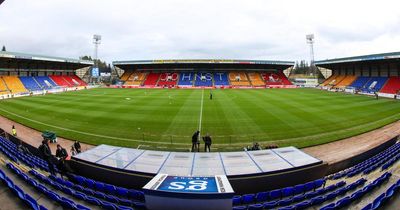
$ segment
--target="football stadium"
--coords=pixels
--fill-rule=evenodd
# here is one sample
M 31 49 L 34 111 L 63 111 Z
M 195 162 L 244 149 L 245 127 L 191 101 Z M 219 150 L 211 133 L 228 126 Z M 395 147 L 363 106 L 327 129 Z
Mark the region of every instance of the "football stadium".
M 124 59 L 111 54 L 110 74 L 104 74 L 97 58 L 101 36 L 94 34 L 95 59 L 59 57 L 59 53 L 47 55 L 39 53 L 0 51 L 0 169 L 2 209 L 80 209 L 131 210 L 135 209 L 248 210 L 271 209 L 287 210 L 380 209 L 391 210 L 400 208 L 400 52 L 369 53 L 314 60 L 313 47 L 314 35 L 307 35 L 307 42 L 311 47 L 311 60 L 307 69 L 313 73 L 295 74 L 300 68 L 295 59 L 234 59 L 202 58 L 184 59 L 179 56 L 175 59 Z M 5 3 L 0 0 L 0 11 Z

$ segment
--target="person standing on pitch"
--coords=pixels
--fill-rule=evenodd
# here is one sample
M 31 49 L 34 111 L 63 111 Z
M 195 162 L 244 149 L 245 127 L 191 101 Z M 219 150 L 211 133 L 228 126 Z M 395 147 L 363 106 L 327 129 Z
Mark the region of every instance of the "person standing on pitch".
M 210 100 L 212 100 L 213 96 L 212 91 L 210 91 Z
M 198 146 L 199 140 L 198 142 L 199 134 L 201 132 L 197 131 L 193 134 L 192 139 L 192 147 L 191 152 L 195 152 L 197 150 L 198 152 L 199 148 L 198 149 L 199 144 Z
M 206 136 L 203 137 L 203 140 L 205 144 L 205 152 L 211 152 L 211 149 L 210 149 L 212 142 L 212 140 L 209 134 L 207 132 Z

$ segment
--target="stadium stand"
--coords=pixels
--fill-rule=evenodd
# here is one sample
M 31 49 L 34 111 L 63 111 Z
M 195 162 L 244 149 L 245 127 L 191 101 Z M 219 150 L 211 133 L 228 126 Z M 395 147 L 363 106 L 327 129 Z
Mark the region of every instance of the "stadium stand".
M 338 75 L 332 75 L 324 81 L 321 85 L 322 86 L 326 86 L 330 84 L 333 80 L 335 80 Z
M 265 84 L 265 83 L 261 77 L 260 73 L 256 72 L 251 72 L 247 74 L 251 84 L 254 86 L 264 86 Z
M 175 72 L 170 72 L 166 73 L 161 73 L 159 79 L 159 80 L 157 84 L 159 86 L 176 86 L 179 79 L 179 74 Z
M 334 86 L 334 88 L 344 88 L 352 84 L 357 78 L 357 76 L 350 75 L 346 75 L 343 79 Z
M 351 87 L 358 89 L 362 88 L 370 79 L 369 77 L 361 76 L 357 78 L 350 86 Z
M 230 84 L 234 86 L 249 86 L 251 85 L 249 81 L 246 73 L 244 72 L 229 72 L 229 76 Z
M 193 86 L 193 81 L 195 78 L 195 73 L 193 72 L 181 72 L 179 75 L 179 80 L 178 85 L 181 86 Z
M 388 81 L 386 83 L 383 87 L 380 92 L 384 93 L 395 94 L 399 93 L 400 87 L 400 77 L 389 77 Z
M 5 82 L 4 81 L 2 77 L 0 77 L 0 96 L 1 94 L 5 94 L 9 93 L 9 91 L 7 87 Z
M 5 83 L 9 90 L 13 93 L 17 93 L 28 92 L 26 88 L 24 86 L 20 79 L 16 76 L 2 76 L 3 79 Z
M 19 77 L 19 78 L 25 87 L 27 89 L 31 91 L 43 90 L 42 89 L 42 87 L 38 84 L 34 78 L 35 77 Z
M 264 80 L 267 86 L 268 85 L 292 85 L 292 84 L 283 73 L 279 72 L 275 73 L 271 72 L 264 72 L 266 73 L 261 73 L 261 75 Z
M 64 75 L 62 76 L 65 81 L 67 81 L 67 82 L 69 85 L 69 87 L 79 86 L 80 84 L 79 82 L 75 80 L 71 77 L 69 76 Z
M 36 76 L 38 77 L 34 77 L 36 81 L 42 88 L 46 89 L 50 89 L 56 87 L 57 87 L 56 83 L 54 83 L 54 81 L 47 76 Z
M 65 80 L 64 76 L 59 76 L 53 75 L 49 77 L 59 86 L 64 87 L 71 87 L 74 85 L 72 85 L 67 81 Z
M 213 74 L 208 72 L 197 72 L 196 75 L 195 82 L 195 86 L 198 86 L 209 87 L 213 86 Z
M 72 75 L 74 76 L 70 76 L 71 78 L 77 85 L 82 86 L 87 86 L 87 83 L 85 82 L 80 78 L 76 75 Z
M 340 83 L 346 76 L 347 75 L 337 75 L 336 77 L 329 82 L 326 86 L 330 86 L 333 87 Z
M 158 73 L 150 72 L 147 77 L 143 83 L 144 86 L 156 86 L 161 74 L 162 73 Z
M 323 210 L 334 209 L 338 209 L 347 206 L 352 202 L 358 200 L 363 196 L 378 188 L 391 177 L 391 173 L 386 171 L 390 167 L 396 162 L 400 160 L 400 143 L 397 143 L 378 154 L 352 167 L 326 177 L 326 178 L 313 181 L 284 188 L 252 194 L 238 195 L 234 196 L 233 201 L 233 210 L 246 209 L 273 209 L 277 208 L 282 209 L 302 209 L 321 206 Z M 378 178 L 363 187 L 362 186 L 368 182 L 366 175 L 373 171 L 378 172 L 383 172 Z M 347 185 L 347 180 L 366 170 L 366 168 L 371 170 L 360 178 Z M 325 186 L 327 182 L 331 182 L 330 186 Z M 337 180 L 335 183 L 329 180 Z M 331 202 L 328 206 L 325 202 Z M 392 184 L 391 190 L 395 189 Z M 394 186 L 397 186 L 398 180 Z M 334 202 L 331 200 L 337 200 Z M 346 178 L 342 180 L 339 179 Z
M 386 77 L 371 77 L 368 81 L 361 89 L 363 92 L 367 92 L 371 93 L 372 92 L 376 92 L 380 90 L 384 85 L 386 82 L 388 78 Z
M 127 81 L 130 76 L 133 72 L 129 71 L 125 71 L 121 77 L 120 79 L 123 81 Z
M 218 73 L 214 73 L 214 85 L 217 86 L 229 86 L 230 84 L 229 85 L 228 74 L 225 72 L 216 72 Z
M 133 72 L 128 78 L 125 83 L 125 85 L 133 85 L 138 86 L 142 85 L 142 84 L 145 79 L 147 75 L 147 73 L 145 72 Z

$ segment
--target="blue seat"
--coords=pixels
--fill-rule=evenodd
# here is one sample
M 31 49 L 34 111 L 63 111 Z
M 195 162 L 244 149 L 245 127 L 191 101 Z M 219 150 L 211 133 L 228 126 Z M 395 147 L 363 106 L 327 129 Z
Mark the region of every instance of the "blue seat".
M 247 206 L 235 206 L 231 209 L 234 210 L 247 210 Z
M 281 189 L 276 189 L 278 190 L 274 190 L 270 191 L 270 192 L 269 196 L 271 200 L 275 200 L 276 199 L 281 198 Z
M 310 191 L 314 189 L 314 182 L 309 182 L 305 184 L 305 186 L 304 190 L 306 191 Z
M 86 196 L 86 201 L 95 205 L 96 205 L 100 206 L 101 204 L 100 200 L 94 197 L 90 196 Z
M 316 205 L 320 204 L 324 202 L 326 198 L 325 196 L 317 196 L 319 197 L 312 198 L 311 201 L 311 205 Z
M 244 194 L 246 195 L 242 195 L 242 204 L 247 204 L 254 203 L 255 197 L 255 195 L 253 194 Z
M 296 185 L 294 188 L 294 194 L 300 194 L 304 193 L 305 185 L 303 184 L 298 184 L 300 185 Z
M 343 198 L 336 202 L 336 206 L 337 208 L 341 208 L 348 205 L 349 203 L 350 205 L 351 199 L 349 196 L 347 196 Z
M 293 201 L 293 199 L 291 198 L 286 198 L 288 199 L 279 200 L 278 202 L 278 206 L 286 206 L 292 203 Z
M 382 194 L 376 198 L 373 202 L 372 210 L 373 209 L 378 209 L 384 201 L 385 199 L 385 193 Z
M 263 203 L 263 208 L 266 209 L 272 209 L 276 207 L 277 206 L 277 202 L 275 201 L 269 201 L 271 202 L 267 202 Z
M 283 189 L 282 190 L 282 197 L 288 197 L 293 195 L 294 193 L 294 187 L 287 187 Z
M 90 188 L 94 189 L 95 182 L 93 180 L 89 179 L 85 179 L 84 182 L 85 180 L 85 185 Z
M 313 198 L 319 195 L 317 194 L 319 193 L 312 191 L 311 192 L 307 192 L 305 195 L 306 198 L 309 199 Z
M 91 209 L 87 207 L 80 204 L 77 204 L 76 206 L 76 210 L 89 210 Z
M 262 210 L 263 209 L 263 205 L 261 204 L 252 204 L 248 206 L 248 210 Z
M 297 195 L 293 197 L 293 202 L 297 202 L 301 201 L 305 199 L 305 195 L 301 194 L 299 195 Z
M 117 187 L 116 190 L 116 194 L 119 196 L 127 197 L 128 195 L 128 191 L 129 193 L 128 189 L 121 187 Z
M 56 202 L 60 202 L 61 200 L 60 196 L 57 194 L 51 191 L 48 191 L 48 193 L 46 195 L 52 200 Z
M 110 195 L 105 195 L 105 200 L 106 200 L 112 203 L 119 203 L 119 199 L 117 197 Z
M 320 209 L 321 210 L 333 210 L 337 209 L 335 205 L 335 203 L 331 203 L 331 204 L 325 206 Z
M 236 205 L 240 205 L 241 203 L 241 199 L 242 201 L 241 196 L 237 195 L 235 196 L 234 196 L 232 200 L 232 204 L 235 206 Z
M 360 198 L 364 195 L 364 191 L 360 190 L 359 190 L 355 192 L 350 196 L 352 200 L 356 200 Z
M 31 208 L 36 210 L 41 209 L 38 205 L 37 201 L 34 198 L 27 194 L 25 194 L 25 200 L 27 203 Z
M 112 185 L 108 184 L 105 184 L 104 187 L 105 192 L 109 193 L 110 194 L 116 194 L 116 187 Z
M 86 195 L 84 193 L 78 192 L 73 192 L 72 195 L 77 198 L 82 200 L 86 200 Z
M 76 208 L 75 203 L 71 200 L 67 198 L 63 197 L 62 197 L 60 201 L 60 204 L 64 207 L 68 209 L 74 209 Z
M 297 208 L 294 206 L 285 206 L 287 207 L 282 207 L 277 210 L 294 210 Z
M 99 182 L 95 182 L 95 189 L 99 191 L 104 191 L 104 186 L 105 188 L 104 183 L 100 182 Z
M 314 183 L 314 189 L 318 188 L 324 185 L 326 181 L 324 180 L 326 179 L 317 179 L 319 180 L 315 180 Z
M 300 203 L 297 203 L 295 206 L 296 210 L 298 210 L 305 209 L 311 205 L 311 202 L 309 201 L 304 201 Z
M 336 187 L 341 187 L 347 184 L 346 183 L 345 181 L 341 181 L 335 184 Z
M 330 200 L 336 198 L 338 194 L 337 192 L 332 192 L 327 194 L 326 195 L 326 200 Z
M 369 203 L 369 204 L 361 209 L 362 210 L 371 210 L 373 208 L 373 204 L 371 203 Z
M 268 198 L 268 196 L 269 192 L 260 192 L 256 194 L 256 202 L 263 202 L 267 200 Z
M 116 206 L 113 204 L 109 202 L 101 201 L 101 205 L 104 209 L 111 210 L 116 210 Z

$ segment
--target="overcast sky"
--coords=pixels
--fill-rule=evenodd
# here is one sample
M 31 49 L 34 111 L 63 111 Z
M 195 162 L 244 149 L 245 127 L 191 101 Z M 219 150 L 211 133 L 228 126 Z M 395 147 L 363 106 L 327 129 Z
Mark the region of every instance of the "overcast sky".
M 286 60 L 294 60 L 309 59 L 309 49 L 305 40 L 305 35 L 311 33 L 315 34 L 315 60 L 385 52 L 400 51 L 400 0 L 363 1 L 337 0 L 332 1 L 324 0 L 291 0 L 239 0 L 114 0 L 5 0 L 0 6 L 0 46 L 5 45 L 9 51 L 77 58 L 82 55 L 93 55 L 92 35 L 97 34 L 102 35 L 102 42 L 99 48 L 99 57 L 109 62 L 115 60 L 164 59 L 207 58 Z

